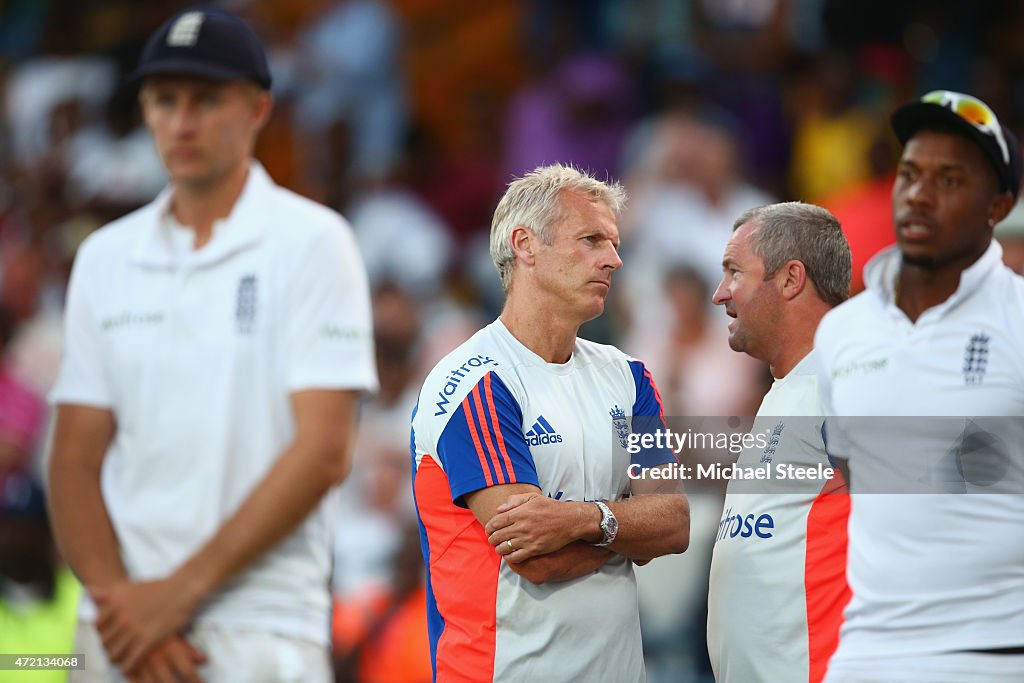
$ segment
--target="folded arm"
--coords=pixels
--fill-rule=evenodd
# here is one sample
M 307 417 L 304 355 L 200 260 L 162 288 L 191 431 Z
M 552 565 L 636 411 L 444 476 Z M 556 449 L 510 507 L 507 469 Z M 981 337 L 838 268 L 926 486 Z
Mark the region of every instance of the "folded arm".
M 511 496 L 506 504 L 498 507 L 486 527 L 492 545 L 511 562 L 519 562 L 547 553 L 553 544 L 578 540 L 590 544 L 601 542 L 604 536 L 600 526 L 602 515 L 598 506 L 588 502 L 559 502 L 536 493 L 527 493 Z M 607 503 L 619 522 L 618 535 L 607 549 L 641 563 L 662 555 L 685 552 L 689 541 L 689 505 L 684 494 L 671 484 L 656 479 L 656 484 L 640 484 L 631 498 Z
M 575 516 L 576 511 L 571 510 L 568 503 L 561 503 L 543 496 L 537 487 L 529 484 L 511 484 L 485 488 L 466 495 L 465 500 L 481 525 L 486 525 L 509 499 L 519 496 L 542 498 L 563 507 L 557 511 L 570 514 L 548 518 L 544 530 L 545 538 L 539 544 L 543 551 L 520 559 L 509 559 L 508 554 L 497 548 L 498 553 L 506 557 L 510 569 L 535 584 L 570 580 L 594 572 L 616 555 L 612 551 L 574 540 L 578 523 L 582 521 Z

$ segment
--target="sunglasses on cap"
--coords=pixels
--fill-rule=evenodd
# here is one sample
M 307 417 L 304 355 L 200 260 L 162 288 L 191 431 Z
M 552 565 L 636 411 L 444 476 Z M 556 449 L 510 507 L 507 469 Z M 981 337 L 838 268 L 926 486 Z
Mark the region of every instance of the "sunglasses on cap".
M 921 98 L 922 102 L 939 105 L 952 111 L 980 131 L 994 137 L 1000 149 L 1004 163 L 1009 164 L 1010 160 L 1009 148 L 1003 134 L 1002 127 L 995 114 L 990 107 L 980 100 L 971 96 L 946 90 L 936 90 L 926 94 Z

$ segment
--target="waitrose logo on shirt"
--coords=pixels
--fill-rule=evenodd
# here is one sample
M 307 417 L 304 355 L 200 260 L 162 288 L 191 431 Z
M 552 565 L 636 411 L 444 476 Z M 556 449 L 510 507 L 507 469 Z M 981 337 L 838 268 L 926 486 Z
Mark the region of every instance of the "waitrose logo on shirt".
M 775 526 L 774 518 L 769 514 L 734 512 L 731 506 L 725 509 L 720 524 L 716 542 L 731 538 L 754 538 L 769 539 L 773 538 Z
M 112 331 L 128 327 L 147 326 L 162 324 L 165 319 L 165 314 L 161 311 L 138 312 L 132 311 L 127 311 L 117 315 L 105 318 L 100 321 L 100 329 L 105 332 Z
M 882 358 L 873 360 L 853 362 L 836 368 L 833 372 L 833 378 L 840 378 L 857 375 L 865 375 L 884 370 L 888 364 L 888 358 Z

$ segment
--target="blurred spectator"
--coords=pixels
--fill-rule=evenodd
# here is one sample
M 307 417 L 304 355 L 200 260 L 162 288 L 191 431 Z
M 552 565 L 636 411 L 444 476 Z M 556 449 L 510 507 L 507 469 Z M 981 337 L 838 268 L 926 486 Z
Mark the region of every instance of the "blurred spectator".
M 356 235 L 372 287 L 389 281 L 425 299 L 430 298 L 440 290 L 446 270 L 455 250 L 453 240 L 447 227 L 432 209 L 409 188 L 409 164 L 404 159 L 364 193 L 354 200 L 347 212 Z
M 335 533 L 333 644 L 337 674 L 354 676 L 340 680 L 391 682 L 430 680 L 430 656 L 427 644 L 425 593 L 418 584 L 422 561 L 410 569 L 411 554 L 403 549 L 408 540 L 406 528 L 413 518 L 407 487 L 411 475 L 408 448 L 408 422 L 411 407 L 401 415 L 367 410 L 362 419 L 352 472 L 340 493 L 339 520 Z M 402 671 L 402 665 L 413 665 L 417 653 L 420 657 L 419 666 L 411 666 L 407 678 L 370 677 L 370 671 Z M 378 661 L 376 656 L 381 648 L 397 659 Z M 403 634 L 397 638 L 386 633 L 393 627 Z M 426 668 L 426 679 L 414 677 Z M 414 555 L 420 550 L 413 545 Z
M 374 337 L 380 390 L 364 407 L 351 474 L 339 493 L 340 519 L 344 521 L 335 530 L 335 556 L 333 582 L 334 601 L 344 607 L 344 616 L 335 615 L 335 627 L 346 631 L 357 627 L 347 621 L 363 614 L 363 610 L 388 594 L 394 584 L 393 561 L 400 547 L 402 529 L 414 516 L 406 487 L 411 473 L 409 457 L 408 424 L 422 376 L 418 371 L 416 355 L 421 333 L 417 300 L 401 288 L 389 283 L 378 288 L 373 294 Z
M 569 163 L 603 178 L 617 176 L 617 164 L 622 143 L 633 117 L 631 102 L 633 95 L 629 77 L 618 64 L 606 57 L 596 54 L 582 54 L 569 57 L 544 78 L 527 86 L 514 96 L 508 107 L 505 123 L 505 180 L 517 177 L 539 166 L 556 162 Z
M 892 185 L 895 178 L 896 155 L 888 134 L 879 134 L 868 152 L 871 178 L 825 198 L 819 203 L 831 211 L 839 220 L 850 246 L 852 257 L 851 294 L 863 291 L 863 268 L 872 257 L 884 248 L 895 242 L 895 231 L 893 225 L 891 203 Z
M 306 171 L 313 174 L 317 186 L 322 187 L 327 180 L 324 175 L 330 160 L 325 158 L 323 141 L 337 121 L 347 121 L 352 131 L 352 173 L 355 178 L 380 178 L 397 160 L 405 124 L 405 110 L 403 76 L 399 68 L 400 29 L 386 3 L 373 0 L 306 0 L 307 20 L 299 29 L 290 62 L 279 60 L 275 65 L 275 78 L 280 77 L 283 91 L 295 99 L 295 122 L 300 140 L 299 150 Z
M 622 221 L 625 256 L 623 274 L 627 302 L 644 302 L 644 306 L 629 306 L 631 334 L 649 337 L 658 335 L 667 314 L 663 283 L 665 273 L 676 264 L 687 263 L 701 273 L 709 287 L 717 283 L 721 274 L 721 253 L 729 237 L 734 217 L 749 208 L 769 203 L 773 198 L 743 180 L 740 165 L 740 152 L 730 119 L 721 115 L 679 110 L 658 116 L 638 129 L 634 143 L 635 159 L 627 176 L 630 199 Z
M 393 583 L 389 589 L 371 597 L 363 596 L 348 603 L 336 602 L 333 635 L 336 683 L 428 683 L 432 680 L 431 655 L 427 635 L 426 587 L 423 576 L 423 563 L 419 545 L 419 534 L 416 526 L 408 525 L 402 530 L 400 543 L 393 561 Z
M 15 159 L 24 166 L 31 167 L 53 151 L 54 145 L 65 135 L 51 127 L 54 112 L 62 107 L 72 116 L 63 132 L 71 132 L 88 123 L 99 119 L 117 83 L 118 73 L 115 63 L 101 57 L 56 57 L 38 56 L 16 66 L 7 79 L 5 103 L 5 111 L 10 129 Z
M 15 330 L 15 320 L 4 308 L 0 307 L 0 476 L 7 472 L 32 468 L 30 461 L 35 452 L 42 429 L 44 410 L 43 399 L 13 375 L 9 368 L 7 349 Z
M 13 472 L 6 475 L 0 474 L 0 642 L 3 652 L 10 653 L 65 655 L 73 652 L 76 611 L 81 588 L 71 572 L 58 561 L 47 517 L 43 491 L 39 484 L 25 472 Z M 67 670 L 35 671 L 30 673 L 0 670 L 0 683 L 16 683 L 27 679 L 49 683 L 59 683 L 67 680 Z
M 75 133 L 67 142 L 64 161 L 69 184 L 70 198 L 75 206 L 102 205 L 109 215 L 117 215 L 151 201 L 167 183 L 167 175 L 154 148 L 153 142 L 139 118 L 134 100 L 135 90 L 126 88 L 119 91 L 105 107 L 105 115 L 99 120 Z
M 333 590 L 335 600 L 347 604 L 361 604 L 387 592 L 394 582 L 392 563 L 401 541 L 401 528 L 412 518 L 411 505 L 407 492 L 410 470 L 408 450 L 408 415 L 400 422 L 383 414 L 363 416 L 351 474 L 340 492 L 338 525 L 335 531 Z
M 790 186 L 793 195 L 803 201 L 814 202 L 827 195 L 841 192 L 867 180 L 871 174 L 869 151 L 873 142 L 884 126 L 884 120 L 857 103 L 858 85 L 853 59 L 848 55 L 831 53 L 806 64 L 806 71 L 794 79 L 788 98 L 788 106 L 793 123 L 793 146 L 790 173 Z
M 402 412 L 401 419 L 407 418 L 415 402 L 415 392 L 422 377 L 418 376 L 415 355 L 419 345 L 422 327 L 419 308 L 412 292 L 386 282 L 377 288 L 373 296 L 374 335 L 380 388 L 372 404 L 387 409 L 395 407 Z
M 751 177 L 760 185 L 776 193 L 782 189 L 777 180 L 788 164 L 790 130 L 784 116 L 779 79 L 794 54 L 793 36 L 790 29 L 793 4 L 790 0 L 691 0 L 694 41 L 698 54 L 706 63 L 708 90 L 713 100 L 737 119 L 748 134 L 743 146 Z
M 1024 203 L 1019 202 L 1004 220 L 995 226 L 994 236 L 1003 249 L 1003 260 L 1007 267 L 1019 274 L 1024 275 Z
M 417 127 L 410 131 L 408 146 L 408 169 L 410 185 L 447 225 L 455 240 L 456 258 L 465 257 L 467 243 L 474 237 L 488 232 L 493 209 L 502 190 L 500 163 L 500 135 L 497 129 L 497 104 L 494 97 L 483 91 L 467 92 L 461 106 L 453 114 L 459 116 L 461 136 L 453 149 L 443 150 L 432 134 L 425 128 Z
M 55 273 L 51 253 L 40 243 L 23 244 L 18 242 L 0 254 L 0 304 L 14 320 L 15 332 L 7 347 L 10 372 L 37 394 L 45 395 L 54 382 L 59 366 L 62 344 L 62 323 L 63 273 Z
M 0 303 L 17 324 L 25 323 L 34 317 L 39 311 L 43 293 L 46 268 L 46 257 L 41 247 L 37 244 L 16 244 L 1 255 L 3 268 L 0 272 Z
M 526 4 L 524 43 L 530 46 L 526 58 L 532 61 L 535 69 L 546 70 L 574 53 L 589 52 L 607 52 L 610 31 L 608 7 L 608 0 L 529 0 Z
M 40 43 L 47 10 L 46 4 L 37 0 L 8 0 L 0 4 L 0 63 L 0 67 L 8 63 L 29 57 L 36 53 Z
M 664 289 L 668 303 L 667 316 L 661 321 L 659 334 L 651 334 L 649 330 L 633 330 L 623 347 L 632 355 L 644 359 L 653 375 L 658 378 L 666 415 L 681 416 L 724 416 L 752 414 L 759 397 L 761 364 L 744 357 L 739 357 L 729 348 L 726 317 L 712 314 L 709 304 L 711 292 L 703 274 L 691 265 L 679 265 L 671 268 L 663 278 Z

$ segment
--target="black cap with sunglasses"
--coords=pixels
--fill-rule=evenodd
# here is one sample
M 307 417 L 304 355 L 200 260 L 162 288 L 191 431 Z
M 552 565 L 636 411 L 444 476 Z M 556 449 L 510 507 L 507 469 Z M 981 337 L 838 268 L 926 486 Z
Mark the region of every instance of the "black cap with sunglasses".
M 928 93 L 919 99 L 900 108 L 891 117 L 892 128 L 903 145 L 922 127 L 935 124 L 946 125 L 959 132 L 979 145 L 995 169 L 1001 190 L 1010 193 L 1015 199 L 1019 195 L 1022 178 L 1022 155 L 1020 145 L 1012 131 L 1002 125 L 990 107 L 980 100 L 972 96 L 951 91 L 940 90 Z

